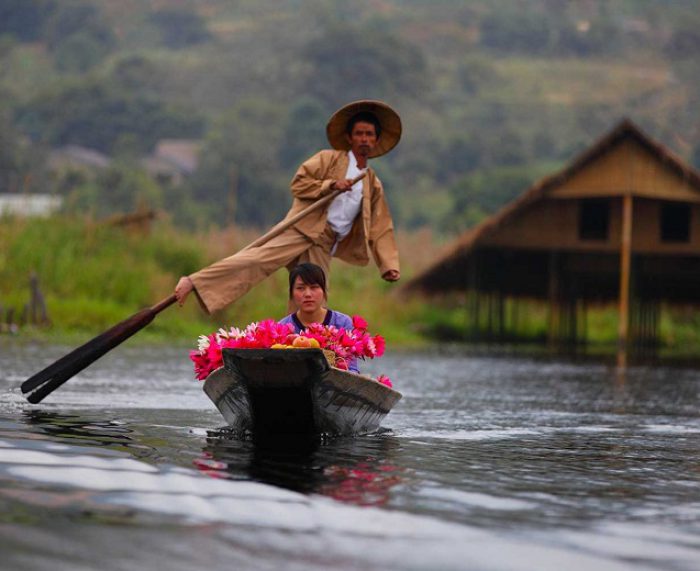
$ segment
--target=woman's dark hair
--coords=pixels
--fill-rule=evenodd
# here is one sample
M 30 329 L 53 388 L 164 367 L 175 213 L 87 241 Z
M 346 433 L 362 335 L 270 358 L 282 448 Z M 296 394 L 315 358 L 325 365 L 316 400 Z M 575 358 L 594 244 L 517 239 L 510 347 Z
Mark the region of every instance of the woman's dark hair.
M 367 111 L 363 111 L 357 113 L 350 118 L 347 123 L 346 130 L 347 135 L 351 135 L 354 127 L 356 123 L 361 122 L 365 122 L 370 123 L 374 125 L 377 138 L 379 138 L 381 134 L 381 124 L 377 117 L 372 113 Z
M 293 288 L 298 276 L 305 285 L 319 285 L 323 291 L 325 296 L 327 295 L 326 286 L 326 277 L 322 268 L 316 264 L 310 263 L 301 263 L 293 268 L 289 274 L 289 298 L 292 299 L 293 295 Z

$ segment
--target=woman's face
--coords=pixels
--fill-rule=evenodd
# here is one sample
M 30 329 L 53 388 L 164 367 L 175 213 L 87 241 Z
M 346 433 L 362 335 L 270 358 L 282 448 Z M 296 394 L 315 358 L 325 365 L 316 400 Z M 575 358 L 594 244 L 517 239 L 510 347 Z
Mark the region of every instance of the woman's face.
M 307 284 L 302 281 L 301 277 L 297 277 L 294 283 L 292 292 L 293 300 L 297 307 L 302 311 L 306 313 L 313 313 L 322 307 L 325 297 L 322 287 L 318 284 Z

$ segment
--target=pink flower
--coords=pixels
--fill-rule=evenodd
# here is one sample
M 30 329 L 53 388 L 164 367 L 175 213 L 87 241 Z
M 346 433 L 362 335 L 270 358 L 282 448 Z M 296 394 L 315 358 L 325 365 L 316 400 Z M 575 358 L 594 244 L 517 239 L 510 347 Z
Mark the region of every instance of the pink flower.
M 210 345 L 204 353 L 211 365 L 212 370 L 217 368 L 223 365 L 223 362 L 221 349 L 222 349 L 220 345 L 213 340 Z
M 294 333 L 292 324 L 280 324 L 270 318 L 257 322 L 250 323 L 243 331 L 237 328 L 221 329 L 214 334 L 198 337 L 198 350 L 190 352 L 190 358 L 193 362 L 196 379 L 204 380 L 214 370 L 223 365 L 222 348 L 268 348 L 276 344 L 290 345 L 298 335 Z M 367 332 L 367 321 L 360 316 L 354 316 L 352 330 L 313 323 L 300 334 L 317 340 L 321 348 L 332 350 L 336 355 L 336 368 L 347 370 L 351 360 L 379 357 L 384 354 L 385 346 L 385 339 L 379 335 L 373 336 Z M 391 386 L 391 381 L 384 375 L 379 382 Z
M 204 356 L 197 351 L 190 351 L 190 358 L 194 364 L 195 377 L 199 380 L 205 379 L 208 375 L 210 371 L 210 367 L 208 362 Z
M 377 377 L 377 381 L 382 384 L 386 385 L 387 387 L 392 388 L 393 384 L 389 377 L 385 375 L 380 375 Z
M 376 335 L 373 339 L 374 344 L 376 348 L 376 357 L 382 357 L 385 351 L 385 344 L 386 346 L 385 339 L 380 335 Z
M 374 358 L 377 353 L 376 346 L 372 337 L 366 336 L 364 339 L 364 353 L 367 357 Z
M 352 317 L 353 326 L 355 329 L 359 329 L 364 331 L 367 329 L 368 325 L 367 321 L 363 318 L 360 316 L 356 315 Z

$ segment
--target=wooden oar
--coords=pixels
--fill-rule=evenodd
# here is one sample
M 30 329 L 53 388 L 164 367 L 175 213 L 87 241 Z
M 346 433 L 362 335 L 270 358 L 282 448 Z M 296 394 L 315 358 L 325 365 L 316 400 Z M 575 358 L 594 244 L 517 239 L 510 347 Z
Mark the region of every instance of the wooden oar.
M 38 403 L 68 380 L 98 359 L 103 355 L 145 327 L 154 319 L 156 315 L 176 301 L 174 294 L 149 308 L 145 308 L 74 350 L 26 380 L 21 386 L 23 394 L 30 393 L 26 399 L 31 403 Z
M 106 353 L 126 340 L 148 325 L 159 313 L 174 303 L 177 297 L 173 294 L 151 307 L 140 311 L 74 350 L 26 380 L 21 386 L 22 394 L 28 394 L 27 399 L 30 403 L 38 403 L 68 380 L 87 367 Z M 277 236 L 310 213 L 320 208 L 331 201 L 343 191 L 335 190 L 268 232 L 249 245 L 245 249 L 260 246 Z M 352 180 L 353 185 L 367 175 L 365 171 Z

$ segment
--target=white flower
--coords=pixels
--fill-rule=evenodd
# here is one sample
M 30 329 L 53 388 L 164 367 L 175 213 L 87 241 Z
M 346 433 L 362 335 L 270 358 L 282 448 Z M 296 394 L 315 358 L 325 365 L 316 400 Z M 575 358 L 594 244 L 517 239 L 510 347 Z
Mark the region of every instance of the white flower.
M 221 328 L 216 332 L 216 336 L 217 342 L 221 343 L 222 340 L 229 339 L 236 339 L 241 337 L 242 333 L 238 328 L 232 327 L 228 331 L 223 328 Z
M 206 336 L 201 334 L 198 338 L 198 349 L 201 354 L 204 354 L 207 349 L 209 348 L 210 344 L 210 339 Z

